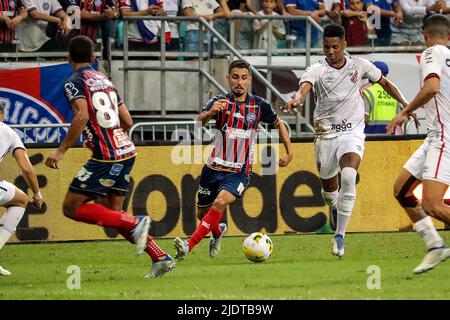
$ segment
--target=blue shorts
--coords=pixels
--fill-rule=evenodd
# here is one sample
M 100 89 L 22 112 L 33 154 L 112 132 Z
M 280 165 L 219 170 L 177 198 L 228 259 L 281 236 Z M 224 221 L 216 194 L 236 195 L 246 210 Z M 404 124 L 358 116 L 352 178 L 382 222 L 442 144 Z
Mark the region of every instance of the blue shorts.
M 226 190 L 232 194 L 237 198 L 241 198 L 243 192 L 250 182 L 250 177 L 243 173 L 225 172 L 212 169 L 208 166 L 204 166 L 201 174 L 199 186 L 197 207 L 210 207 L 221 190 Z
M 69 191 L 79 194 L 87 195 L 95 198 L 107 196 L 109 194 L 115 194 L 125 196 L 128 192 L 130 181 L 130 173 L 135 161 L 135 157 L 134 157 L 118 162 L 103 162 L 91 159 L 80 169 L 72 181 L 69 187 Z

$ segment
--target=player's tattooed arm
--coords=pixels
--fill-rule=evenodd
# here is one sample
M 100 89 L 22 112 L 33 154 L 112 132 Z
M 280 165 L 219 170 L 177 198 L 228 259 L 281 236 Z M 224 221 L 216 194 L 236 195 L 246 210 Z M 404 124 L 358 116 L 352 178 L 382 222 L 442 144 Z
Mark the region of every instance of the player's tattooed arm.
M 24 178 L 27 184 L 30 188 L 34 194 L 33 198 L 30 202 L 36 207 L 41 208 L 43 201 L 42 195 L 41 195 L 37 178 L 35 170 L 28 157 L 26 150 L 19 148 L 13 151 L 13 157 L 14 157 L 22 172 Z
M 293 151 L 290 139 L 289 134 L 285 126 L 284 122 L 280 120 L 276 122 L 274 126 L 278 129 L 280 140 L 283 144 L 285 148 L 286 152 L 286 154 L 279 158 L 279 165 L 280 167 L 284 167 L 288 165 L 289 163 L 293 158 Z
M 74 114 L 73 119 L 66 136 L 57 150 L 51 153 L 46 160 L 46 165 L 51 168 L 58 168 L 58 162 L 63 158 L 66 151 L 76 143 L 79 137 L 82 133 L 89 119 L 87 103 L 86 99 L 77 99 L 72 102 L 72 107 Z
M 312 88 L 312 84 L 309 82 L 302 82 L 300 85 L 299 89 L 294 95 L 287 105 L 287 112 L 291 113 L 293 109 L 295 109 L 301 106 L 304 102 L 307 96 L 307 95 Z

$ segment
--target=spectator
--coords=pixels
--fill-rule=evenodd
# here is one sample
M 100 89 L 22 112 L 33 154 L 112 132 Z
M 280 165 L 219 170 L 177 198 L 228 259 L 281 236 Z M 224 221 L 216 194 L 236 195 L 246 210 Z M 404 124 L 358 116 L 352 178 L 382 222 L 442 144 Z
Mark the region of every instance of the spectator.
M 12 44 L 12 42 L 16 37 L 16 30 L 22 21 L 28 17 L 27 11 L 25 9 L 21 4 L 20 0 L 13 0 L 11 1 L 0 1 L 0 50 L 4 52 L 9 51 L 15 51 L 15 45 Z
M 411 45 L 423 45 L 424 41 L 421 29 L 423 22 L 423 18 L 428 14 L 434 13 L 439 10 L 439 4 L 434 2 L 434 0 L 400 0 L 400 4 L 403 11 L 403 24 L 399 26 L 391 24 L 392 33 L 391 44 L 404 46 Z
M 254 20 L 253 25 L 256 35 L 255 44 L 255 48 L 259 49 L 263 49 L 268 48 L 269 43 L 273 48 L 277 49 L 277 39 L 283 39 L 286 33 L 284 24 L 282 20 L 272 20 L 272 37 L 273 38 L 269 39 L 268 25 L 269 25 L 268 20 Z M 277 6 L 276 0 L 262 0 L 262 5 L 263 9 L 257 13 L 258 15 L 273 16 L 278 16 L 279 14 L 274 11 Z
M 366 0 L 364 1 L 366 9 L 370 15 L 378 11 L 380 15 L 380 25 L 375 27 L 376 38 L 374 42 L 375 46 L 388 46 L 391 44 L 392 28 L 400 28 L 403 23 L 403 12 L 400 5 L 399 0 Z
M 84 35 L 90 38 L 95 45 L 97 42 L 97 34 L 100 27 L 100 21 L 105 20 L 114 19 L 119 17 L 119 9 L 114 4 L 113 0 L 68 0 L 69 5 L 67 9 L 68 13 L 75 17 L 75 22 L 70 37 L 74 37 L 80 35 Z
M 341 4 L 340 0 L 318 0 L 318 2 L 323 4 L 325 11 L 325 16 L 322 17 L 321 21 L 321 25 L 324 26 L 330 23 L 336 23 L 341 24 Z M 343 12 L 344 8 L 342 8 Z
M 371 82 L 370 84 L 362 90 L 365 109 L 365 121 L 366 125 L 365 130 L 365 134 L 373 134 L 377 133 L 382 134 L 386 134 L 386 126 L 396 115 L 401 109 L 401 105 L 382 88 L 380 84 Z M 381 61 L 372 62 L 381 72 L 384 77 L 388 76 L 389 70 L 387 64 Z M 402 134 L 400 127 L 396 134 Z
M 253 20 L 247 20 L 233 19 L 234 27 L 234 38 L 236 42 L 232 44 L 239 49 L 251 49 L 253 46 L 254 39 Z M 224 12 L 226 18 L 250 15 L 257 15 L 258 11 L 253 6 L 250 0 L 221 0 L 220 5 Z M 230 40 L 230 23 L 228 19 L 217 19 L 214 24 L 219 33 L 224 36 L 225 39 Z M 221 42 L 217 46 L 218 49 L 225 49 L 225 46 Z
M 216 19 L 220 18 L 225 17 L 225 13 L 219 4 L 214 0 L 182 0 L 182 6 L 185 16 L 194 17 L 202 17 L 209 22 L 212 22 Z M 195 22 L 191 22 L 187 24 L 184 42 L 184 51 L 199 51 L 199 44 L 198 42 L 200 30 L 199 29 L 199 23 Z M 204 40 L 209 43 L 211 40 L 211 34 L 208 32 L 204 32 Z M 207 46 L 204 50 L 208 50 Z
M 321 17 L 325 16 L 326 13 L 324 5 L 317 0 L 285 0 L 286 8 L 290 15 L 303 16 L 309 16 L 313 19 L 319 24 L 321 23 Z M 291 27 L 291 33 L 296 36 L 296 40 L 293 46 L 300 48 L 306 48 L 306 22 L 297 20 L 292 22 Z M 317 29 L 312 26 L 311 29 L 311 47 L 320 47 L 322 46 Z
M 39 50 L 44 51 L 49 51 L 57 49 L 63 50 L 65 42 L 61 41 L 63 39 L 50 38 L 47 36 L 46 29 L 49 23 L 55 24 L 58 28 L 59 34 L 66 35 L 71 31 L 72 26 L 69 17 L 64 11 L 58 0 L 23 0 L 23 3 L 29 15 L 33 19 L 28 19 L 21 24 L 19 35 L 20 44 L 18 48 L 22 51 L 30 51 L 30 52 Z
M 128 33 L 129 45 L 129 50 L 143 50 L 156 51 L 160 50 L 160 42 L 159 38 L 161 37 L 161 25 L 160 21 L 138 20 L 138 21 L 129 23 Z M 120 0 L 120 11 L 123 17 L 130 16 L 147 16 L 151 15 L 154 16 L 165 15 L 162 0 Z M 171 38 L 169 25 L 165 22 L 165 35 L 166 43 L 170 42 Z
M 367 12 L 364 11 L 364 5 L 362 0 L 349 0 L 349 8 L 342 12 L 342 25 L 344 25 L 347 44 L 349 46 L 363 46 L 367 45 L 368 41 L 367 32 L 368 34 L 367 19 Z
M 170 44 L 167 45 L 167 50 L 172 51 L 179 51 L 180 49 L 179 34 L 179 26 L 177 22 L 170 22 L 167 24 L 169 24 L 171 35 L 171 39 Z M 167 16 L 176 17 L 178 14 L 180 7 L 180 0 L 164 0 L 164 10 L 166 11 L 167 15 Z

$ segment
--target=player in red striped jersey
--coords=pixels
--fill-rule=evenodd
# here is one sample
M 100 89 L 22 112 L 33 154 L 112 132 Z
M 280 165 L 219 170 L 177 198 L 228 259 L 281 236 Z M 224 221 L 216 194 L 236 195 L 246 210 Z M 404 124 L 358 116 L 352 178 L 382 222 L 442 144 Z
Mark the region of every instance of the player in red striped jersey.
M 125 131 L 132 126 L 132 119 L 126 107 L 118 95 L 117 90 L 105 75 L 93 69 L 90 65 L 95 61 L 93 42 L 87 36 L 78 36 L 71 39 L 68 59 L 74 70 L 74 74 L 65 82 L 65 93 L 75 113 L 67 135 L 57 150 L 51 153 L 46 160 L 46 165 L 51 168 L 58 168 L 58 162 L 63 158 L 66 151 L 74 145 L 83 131 L 87 139 L 87 145 L 92 151 L 92 157 L 79 171 L 73 180 L 66 195 L 63 205 L 64 214 L 69 218 L 74 220 L 116 229 L 122 236 L 137 246 L 137 255 L 146 250 L 153 262 L 149 277 L 156 277 L 160 276 L 176 267 L 173 259 L 156 245 L 153 239 L 148 234 L 151 221 L 148 216 L 131 216 L 122 211 L 124 201 L 129 189 L 130 175 L 135 159 L 136 153 L 135 147 Z M 88 202 L 99 198 L 101 204 Z
M 0 0 L 0 44 L 9 44 L 15 39 L 16 35 L 16 30 L 20 23 L 28 17 L 28 14 L 20 0 Z M 2 49 L 5 49 L 5 46 L 2 46 Z
M 450 208 L 442 201 L 450 183 L 450 86 L 450 51 L 447 46 L 450 35 L 450 22 L 446 16 L 435 14 L 426 19 L 423 26 L 423 33 L 427 48 L 422 54 L 420 64 L 420 74 L 423 85 L 416 97 L 389 123 L 387 132 L 392 133 L 398 125 L 404 123 L 413 112 L 422 106 L 426 105 L 428 130 L 427 137 L 422 145 L 409 159 L 400 173 L 394 185 L 394 194 L 399 203 L 404 209 L 414 224 L 414 228 L 422 238 L 428 248 L 428 252 L 421 263 L 412 272 L 417 273 L 422 273 L 432 269 L 438 264 L 450 257 L 450 250 L 436 230 L 431 217 L 450 225 Z M 423 193 L 421 202 L 414 196 L 413 191 L 422 180 L 423 182 Z
M 70 36 L 73 37 L 77 35 L 84 35 L 90 38 L 96 44 L 98 30 L 100 26 L 100 22 L 103 20 L 114 19 L 119 17 L 119 10 L 113 0 L 68 0 L 68 5 L 67 12 L 70 14 L 79 12 L 79 17 L 81 21 L 80 25 L 80 29 L 73 28 Z
M 259 121 L 273 125 L 279 132 L 280 139 L 286 150 L 286 154 L 279 159 L 279 165 L 284 168 L 292 160 L 293 154 L 288 133 L 283 123 L 279 119 L 269 102 L 248 92 L 252 77 L 249 63 L 243 60 L 235 60 L 230 64 L 227 79 L 231 89 L 228 94 L 213 97 L 204 107 L 198 119 L 204 125 L 211 119 L 215 119 L 216 125 L 215 147 L 202 171 L 199 186 L 197 208 L 197 218 L 202 221 L 188 240 L 175 239 L 176 257 L 181 261 L 211 230 L 210 246 L 209 251 L 211 257 L 217 256 L 220 251 L 220 240 L 227 230 L 227 225 L 220 222 L 226 207 L 241 197 L 250 180 L 254 147 Z

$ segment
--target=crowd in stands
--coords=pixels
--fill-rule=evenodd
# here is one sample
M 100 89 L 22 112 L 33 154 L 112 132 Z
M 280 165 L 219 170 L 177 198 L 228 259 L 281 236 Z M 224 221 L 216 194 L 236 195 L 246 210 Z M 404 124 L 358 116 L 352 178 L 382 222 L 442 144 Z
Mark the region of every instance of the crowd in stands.
M 20 52 L 25 52 L 65 50 L 68 41 L 71 37 L 81 34 L 88 36 L 97 44 L 109 38 L 114 39 L 114 45 L 120 48 L 123 44 L 123 17 L 132 16 L 200 16 L 213 25 L 219 33 L 229 40 L 233 29 L 236 49 L 266 48 L 270 45 L 275 48 L 286 47 L 289 40 L 293 47 L 304 48 L 306 44 L 306 22 L 298 20 L 292 21 L 273 20 L 271 36 L 268 31 L 268 20 L 260 19 L 236 19 L 243 15 L 264 16 L 310 16 L 314 21 L 323 26 L 331 22 L 340 23 L 345 27 L 348 46 L 365 46 L 373 43 L 377 46 L 402 45 L 423 45 L 423 38 L 421 30 L 423 19 L 430 14 L 437 13 L 450 14 L 450 3 L 443 0 L 195 0 L 0 0 L 0 52 L 15 51 L 17 45 Z M 160 50 L 161 36 L 165 37 L 168 50 L 198 51 L 200 31 L 205 41 L 205 51 L 211 44 L 211 34 L 195 22 L 180 23 L 172 22 L 165 22 L 165 34 L 161 35 L 161 22 L 145 20 L 130 23 L 128 30 L 129 46 L 130 50 Z M 321 40 L 316 29 L 312 28 L 311 47 L 321 47 Z M 217 49 L 225 49 L 219 44 L 214 44 Z M 232 20 L 235 28 L 229 28 Z

